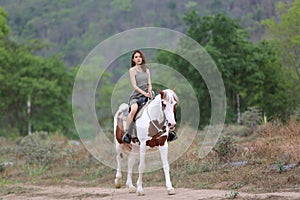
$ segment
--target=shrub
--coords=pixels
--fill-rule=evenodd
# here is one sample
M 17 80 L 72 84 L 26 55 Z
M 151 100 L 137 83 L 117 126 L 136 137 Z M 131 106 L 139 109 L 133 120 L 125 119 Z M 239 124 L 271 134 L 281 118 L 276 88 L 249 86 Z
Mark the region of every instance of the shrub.
M 257 157 L 263 158 L 267 158 L 271 162 L 275 162 L 278 160 L 283 160 L 287 163 L 292 162 L 300 162 L 300 155 L 299 151 L 300 147 L 300 139 L 299 141 L 300 133 L 300 123 L 295 120 L 297 119 L 291 118 L 286 124 L 282 124 L 282 122 L 278 121 L 269 122 L 259 130 L 259 135 L 262 139 L 254 145 L 255 152 Z
M 252 129 L 253 132 L 260 123 L 261 125 L 262 119 L 261 111 L 258 108 L 254 107 L 250 107 L 248 110 L 243 113 L 242 112 L 241 119 L 241 124 L 247 126 Z
M 44 132 L 36 133 L 29 136 L 27 136 L 23 138 L 19 141 L 18 155 L 24 158 L 27 164 L 40 164 L 44 166 L 49 165 L 53 162 L 52 161 L 58 157 L 58 154 L 61 150 L 59 146 L 49 140 L 47 134 L 43 133 Z
M 221 136 L 214 147 L 213 148 L 213 152 L 214 150 L 222 161 L 227 161 L 231 159 L 236 152 L 237 150 L 236 143 L 234 139 L 230 136 Z
M 247 136 L 252 135 L 250 134 L 254 131 L 249 127 L 244 125 L 226 125 L 223 130 L 224 131 L 222 131 L 224 135 L 239 136 Z
M 0 163 L 0 173 L 4 172 L 5 170 L 5 165 L 2 163 Z

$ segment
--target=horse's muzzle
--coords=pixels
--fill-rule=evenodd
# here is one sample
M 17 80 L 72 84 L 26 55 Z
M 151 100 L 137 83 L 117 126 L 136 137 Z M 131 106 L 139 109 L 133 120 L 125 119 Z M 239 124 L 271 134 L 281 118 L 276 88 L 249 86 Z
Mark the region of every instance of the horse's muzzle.
M 168 124 L 170 131 L 174 131 L 176 124 L 177 123 L 173 124 L 169 123 Z

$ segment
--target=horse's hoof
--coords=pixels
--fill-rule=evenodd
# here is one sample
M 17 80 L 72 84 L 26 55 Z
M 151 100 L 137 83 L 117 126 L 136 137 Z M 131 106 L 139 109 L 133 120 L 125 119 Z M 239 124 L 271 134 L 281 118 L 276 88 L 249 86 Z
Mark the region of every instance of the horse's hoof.
M 115 188 L 117 188 L 117 189 L 121 188 L 122 183 L 121 185 L 121 179 L 119 178 L 115 178 L 114 185 L 115 183 Z
M 127 189 L 129 189 L 129 193 L 135 193 L 136 191 L 136 187 L 132 186 Z
M 171 189 L 169 190 L 168 191 L 168 195 L 175 195 L 175 189 Z
M 139 191 L 137 191 L 137 195 L 140 196 L 144 196 L 145 194 L 143 190 Z

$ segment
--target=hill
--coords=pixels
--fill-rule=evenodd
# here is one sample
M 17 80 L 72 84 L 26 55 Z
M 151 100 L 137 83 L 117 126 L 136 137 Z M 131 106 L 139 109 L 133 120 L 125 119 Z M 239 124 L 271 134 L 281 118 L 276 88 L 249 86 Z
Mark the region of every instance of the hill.
M 280 0 L 267 0 L 262 1 L 256 0 L 242 0 L 238 1 L 230 0 L 200 0 L 196 1 L 186 0 L 179 1 L 171 0 L 162 1 L 156 0 L 151 1 L 129 0 L 118 0 L 106 1 L 90 0 L 86 1 L 74 0 L 61 1 L 57 0 L 50 1 L 44 0 L 16 0 L 12 1 L 8 0 L 0 0 L 0 6 L 4 8 L 8 14 L 8 23 L 10 27 L 10 38 L 16 41 L 25 43 L 30 39 L 37 38 L 49 45 L 49 49 L 41 53 L 45 55 L 60 54 L 68 66 L 79 65 L 83 60 L 90 50 L 94 48 L 98 43 L 111 36 L 122 31 L 137 27 L 153 26 L 164 27 L 183 32 L 185 32 L 185 28 L 182 19 L 183 15 L 187 12 L 192 10 L 196 10 L 203 16 L 224 12 L 233 18 L 239 18 L 242 26 L 248 30 L 253 41 L 259 40 L 262 36 L 264 31 L 259 23 L 262 19 L 273 17 L 275 14 L 275 6 Z M 281 0 L 282 1 L 291 1 L 289 0 Z

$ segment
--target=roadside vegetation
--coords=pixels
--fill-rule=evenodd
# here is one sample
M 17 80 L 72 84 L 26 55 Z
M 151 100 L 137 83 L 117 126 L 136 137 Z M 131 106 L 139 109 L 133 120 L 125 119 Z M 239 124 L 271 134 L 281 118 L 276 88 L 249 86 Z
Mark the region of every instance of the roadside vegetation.
M 273 192 L 287 189 L 298 191 L 300 184 L 300 150 L 300 123 L 293 118 L 284 124 L 278 121 L 271 122 L 261 125 L 245 136 L 240 126 L 231 125 L 226 127 L 218 142 L 210 153 L 204 159 L 199 157 L 200 144 L 196 141 L 201 141 L 201 131 L 188 150 L 177 160 L 170 165 L 172 181 L 175 187 L 183 187 L 199 189 L 226 189 L 234 192 Z M 0 178 L 1 196 L 16 190 L 23 190 L 19 185 L 26 184 L 50 185 L 71 184 L 84 187 L 95 186 L 112 187 L 116 171 L 104 165 L 99 161 L 94 159 L 79 141 L 70 140 L 58 133 L 48 135 L 42 132 L 15 140 L 11 140 L 1 137 L 0 144 L 1 159 L 0 164 Z M 163 186 L 163 171 L 161 170 L 145 174 L 145 186 Z M 122 183 L 126 181 L 124 175 Z M 136 173 L 133 178 L 138 178 Z

